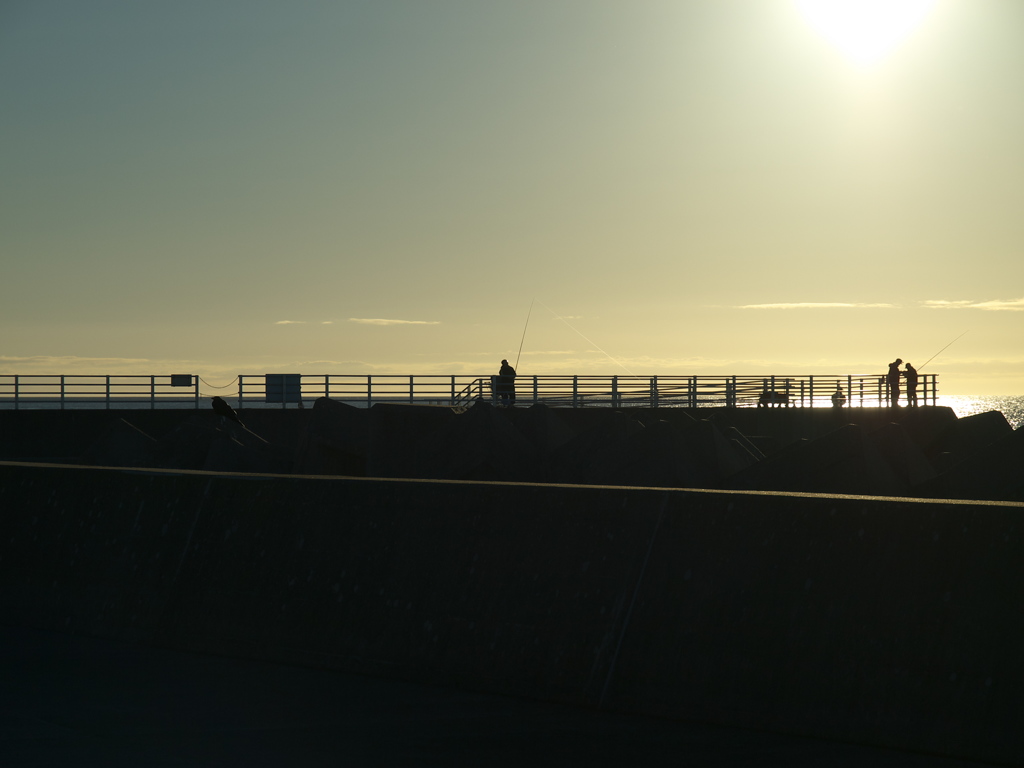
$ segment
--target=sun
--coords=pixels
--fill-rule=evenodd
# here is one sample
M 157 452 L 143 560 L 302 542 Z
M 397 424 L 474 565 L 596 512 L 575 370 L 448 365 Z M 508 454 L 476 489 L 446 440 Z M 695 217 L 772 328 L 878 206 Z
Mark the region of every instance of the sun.
M 936 5 L 936 0 L 794 0 L 796 6 L 808 24 L 858 66 L 870 66 L 880 61 L 908 37 L 925 19 Z

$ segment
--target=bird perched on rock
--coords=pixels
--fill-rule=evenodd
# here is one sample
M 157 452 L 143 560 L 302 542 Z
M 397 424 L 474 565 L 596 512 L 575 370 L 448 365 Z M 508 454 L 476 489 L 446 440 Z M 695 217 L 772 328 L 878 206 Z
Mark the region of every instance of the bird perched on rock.
M 233 421 L 244 427 L 244 425 L 240 420 L 233 408 L 224 400 L 218 396 L 213 396 L 211 403 L 214 412 L 223 418 Z

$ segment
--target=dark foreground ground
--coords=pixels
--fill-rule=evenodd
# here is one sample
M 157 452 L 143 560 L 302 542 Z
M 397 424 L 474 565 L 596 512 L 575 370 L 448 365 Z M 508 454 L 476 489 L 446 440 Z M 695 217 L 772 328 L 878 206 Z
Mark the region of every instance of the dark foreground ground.
M 302 768 L 309 766 L 589 766 L 785 766 L 789 768 L 968 768 L 982 764 L 868 747 L 725 728 L 604 714 L 535 702 L 324 671 L 189 654 L 79 636 L 0 626 L 0 765 L 5 768 L 91 766 L 197 766 L 284 766 Z

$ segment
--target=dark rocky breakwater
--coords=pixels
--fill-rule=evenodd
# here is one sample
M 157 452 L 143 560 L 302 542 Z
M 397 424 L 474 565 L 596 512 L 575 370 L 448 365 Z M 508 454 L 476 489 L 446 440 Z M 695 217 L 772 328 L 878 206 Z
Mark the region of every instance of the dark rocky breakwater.
M 1002 414 L 995 411 L 959 419 L 946 407 L 890 409 L 605 409 L 495 408 L 482 401 L 463 412 L 436 406 L 379 405 L 363 410 L 321 397 L 310 410 L 243 412 L 246 429 L 211 412 L 178 411 L 64 412 L 42 411 L 0 412 L 0 458 L 111 466 L 289 474 L 781 491 L 1024 501 L 1024 430 L 1013 430 Z
M 0 418 L 0 539 L 0 621 L 13 625 L 75 632 L 188 650 L 340 669 L 554 701 L 598 709 L 763 729 L 1016 765 L 1024 763 L 1024 659 L 1018 647 L 1024 627 L 1024 529 L 1019 474 L 1021 437 L 996 413 L 959 420 L 945 408 L 906 410 L 744 409 L 692 412 L 472 408 L 466 412 L 396 405 L 359 411 L 323 399 L 311 410 L 242 412 L 245 429 L 204 412 L 6 412 Z

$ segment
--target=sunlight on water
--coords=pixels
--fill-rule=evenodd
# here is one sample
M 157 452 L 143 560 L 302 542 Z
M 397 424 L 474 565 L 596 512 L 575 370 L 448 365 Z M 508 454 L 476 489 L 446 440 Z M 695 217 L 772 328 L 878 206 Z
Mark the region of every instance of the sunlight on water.
M 1024 396 L 1005 397 L 991 396 L 986 397 L 964 396 L 939 396 L 937 404 L 941 406 L 947 406 L 953 409 L 958 418 L 995 410 L 1002 412 L 1013 428 L 1017 430 L 1024 422 Z

